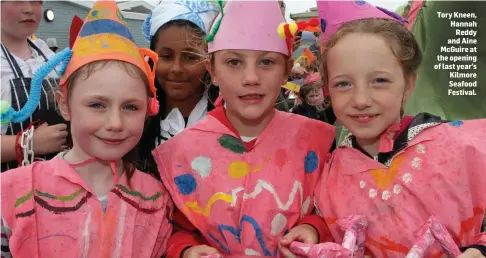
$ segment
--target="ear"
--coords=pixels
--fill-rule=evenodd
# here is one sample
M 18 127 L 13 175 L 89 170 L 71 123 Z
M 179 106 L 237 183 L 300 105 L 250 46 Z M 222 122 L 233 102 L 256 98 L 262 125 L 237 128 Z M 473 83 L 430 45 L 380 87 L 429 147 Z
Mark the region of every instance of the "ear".
M 403 99 L 404 103 L 406 102 L 412 93 L 415 88 L 416 84 L 417 76 L 418 75 L 414 73 L 414 74 L 409 77 L 408 79 L 408 83 L 404 92 L 404 96 Z
M 211 84 L 212 84 L 217 87 L 219 87 L 217 83 L 214 71 L 210 60 L 206 60 L 205 62 L 205 66 L 207 71 L 210 75 L 211 77 L 211 81 L 212 79 Z
M 289 58 L 286 63 L 284 78 L 283 77 L 282 85 L 283 85 L 287 84 L 289 77 L 291 73 L 291 71 L 294 65 L 294 60 L 291 58 Z
M 70 116 L 69 107 L 67 101 L 67 95 L 66 97 L 62 90 L 58 90 L 57 92 L 56 90 L 56 98 L 61 115 L 64 119 L 66 121 L 70 121 Z

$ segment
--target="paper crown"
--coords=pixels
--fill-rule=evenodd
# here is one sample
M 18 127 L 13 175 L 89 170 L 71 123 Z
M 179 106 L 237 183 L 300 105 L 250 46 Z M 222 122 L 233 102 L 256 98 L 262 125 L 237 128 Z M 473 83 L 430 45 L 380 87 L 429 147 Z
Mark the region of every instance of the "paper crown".
M 161 26 L 171 21 L 180 20 L 185 20 L 190 22 L 197 26 L 207 34 L 209 30 L 210 25 L 219 13 L 219 8 L 214 2 L 203 0 L 162 0 L 151 12 L 145 20 L 142 28 L 145 39 L 150 40 L 152 36 L 154 36 Z
M 393 19 L 406 24 L 406 21 L 398 15 L 394 13 L 381 8 L 378 8 L 362 0 L 358 0 L 356 1 L 317 1 L 317 7 L 321 25 L 321 30 L 320 41 L 324 44 L 328 42 L 331 37 L 339 28 L 339 27 L 345 23 L 358 20 L 370 18 L 374 18 Z
M 208 38 L 208 52 L 211 53 L 222 50 L 257 50 L 281 53 L 288 56 L 291 54 L 287 47 L 286 41 L 279 36 L 278 31 L 279 25 L 284 22 L 284 18 L 277 0 L 269 1 L 228 1 L 221 13 L 216 20 L 211 29 L 211 33 Z
M 72 50 L 65 49 L 54 56 L 45 64 L 41 66 L 33 76 L 28 101 L 21 110 L 15 111 L 8 103 L 0 102 L 0 107 L 1 123 L 17 122 L 16 123 L 25 121 L 36 109 L 40 100 L 43 79 L 61 63 L 61 68 L 56 70 L 61 79 L 60 84 L 63 91 L 67 88 L 66 81 L 73 73 L 83 66 L 96 61 L 107 60 L 117 60 L 126 62 L 134 65 L 144 71 L 148 78 L 151 95 L 148 108 L 148 115 L 154 115 L 158 113 L 159 105 L 156 99 L 156 89 L 154 84 L 155 72 L 155 65 L 158 58 L 157 54 L 149 49 L 139 49 L 136 44 L 121 13 L 114 0 L 98 0 L 90 11 L 74 43 Z M 154 67 L 151 69 L 149 64 L 144 60 L 146 55 L 154 61 Z

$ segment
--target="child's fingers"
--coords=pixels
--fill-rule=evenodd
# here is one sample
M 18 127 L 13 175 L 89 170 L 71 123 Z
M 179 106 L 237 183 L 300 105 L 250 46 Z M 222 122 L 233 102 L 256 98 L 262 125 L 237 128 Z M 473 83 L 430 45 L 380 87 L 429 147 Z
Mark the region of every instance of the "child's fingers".
M 281 255 L 281 257 L 288 258 L 296 258 L 296 257 L 288 248 L 281 245 L 279 245 L 279 251 Z
M 217 249 L 214 248 L 206 245 L 203 245 L 199 247 L 198 250 L 199 255 L 207 255 L 216 254 L 218 253 Z

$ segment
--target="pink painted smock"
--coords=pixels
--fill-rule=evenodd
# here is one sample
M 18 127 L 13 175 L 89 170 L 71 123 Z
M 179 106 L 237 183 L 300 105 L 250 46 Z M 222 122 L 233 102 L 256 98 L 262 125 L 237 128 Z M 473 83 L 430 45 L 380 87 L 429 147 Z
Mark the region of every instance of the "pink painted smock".
M 171 194 L 175 204 L 193 225 L 200 231 L 210 244 L 224 254 L 230 254 L 234 256 L 251 255 L 272 256 L 276 255 L 278 242 L 286 232 L 292 228 L 304 215 L 310 214 L 313 209 L 313 191 L 329 154 L 334 135 L 334 128 L 327 124 L 296 115 L 277 111 L 273 118 L 256 140 L 252 150 L 248 151 L 239 137 L 226 126 L 213 116 L 209 116 L 204 120 L 182 132 L 162 145 L 158 146 L 153 153 L 163 181 Z
M 469 121 L 441 122 L 434 118 L 421 115 L 416 117 L 407 128 L 399 136 L 401 143 L 396 139 L 393 148 L 382 152 L 394 151 L 392 158 L 382 163 L 367 156 L 352 146 L 353 136 L 346 138 L 339 148 L 335 150 L 316 189 L 316 206 L 325 219 L 336 242 L 342 243 L 344 232 L 335 224 L 336 220 L 352 215 L 364 215 L 369 223 L 366 236 L 366 249 L 375 257 L 405 257 L 409 250 L 417 241 L 416 233 L 427 223 L 429 217 L 434 216 L 446 227 L 454 240 L 459 247 L 477 244 L 486 244 L 486 233 L 480 233 L 486 205 L 486 119 Z M 428 251 L 424 257 L 440 257 L 443 248 L 436 242 Z M 380 140 L 381 145 L 391 147 L 387 142 L 394 138 L 390 129 Z
M 2 211 L 2 246 L 8 238 L 10 252 L 13 257 L 47 257 L 51 258 L 62 257 L 87 257 L 91 258 L 114 257 L 161 257 L 166 250 L 167 241 L 173 229 L 169 222 L 173 207 L 170 197 L 162 183 L 151 176 L 137 170 L 128 183 L 124 174 L 108 195 L 106 212 L 103 211 L 100 201 L 89 189 L 78 173 L 60 157 L 47 161 L 37 162 L 32 165 L 11 170 L 1 174 Z M 7 251 L 1 254 L 7 256 Z

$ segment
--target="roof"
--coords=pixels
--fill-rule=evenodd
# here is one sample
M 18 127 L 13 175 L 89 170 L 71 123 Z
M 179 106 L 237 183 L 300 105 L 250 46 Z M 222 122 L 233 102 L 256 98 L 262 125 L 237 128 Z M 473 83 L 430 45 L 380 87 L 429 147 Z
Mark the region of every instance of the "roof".
M 290 18 L 292 19 L 299 18 L 314 18 L 318 16 L 317 9 L 317 7 L 312 7 L 314 8 L 310 8 L 309 11 L 298 13 L 290 14 Z
M 141 0 L 135 1 L 117 1 L 118 6 L 122 14 L 125 19 L 138 20 L 145 20 L 148 14 L 154 7 L 150 4 L 146 2 Z M 93 7 L 95 1 L 91 0 L 86 1 L 72 0 L 67 0 L 69 3 L 89 9 Z

